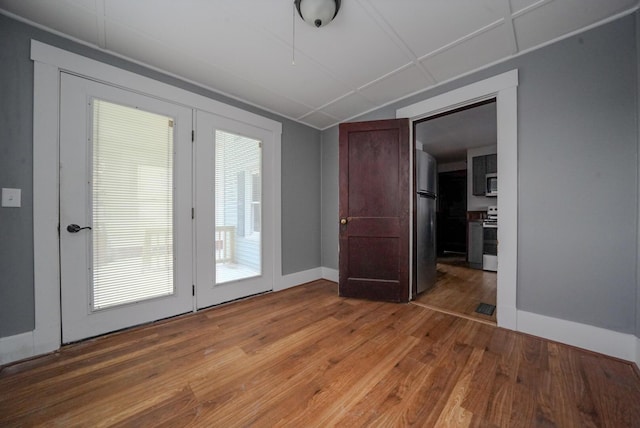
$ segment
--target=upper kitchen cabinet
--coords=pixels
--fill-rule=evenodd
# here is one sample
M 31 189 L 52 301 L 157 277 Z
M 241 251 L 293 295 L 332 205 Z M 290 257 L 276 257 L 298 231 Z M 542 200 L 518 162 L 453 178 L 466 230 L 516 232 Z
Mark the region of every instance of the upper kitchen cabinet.
M 472 158 L 473 178 L 473 185 L 472 194 L 476 196 L 484 196 L 486 192 L 486 174 L 497 173 L 497 154 L 489 154 L 491 155 L 477 156 Z
M 492 154 L 484 156 L 486 160 L 486 174 L 495 173 L 497 173 L 497 154 Z

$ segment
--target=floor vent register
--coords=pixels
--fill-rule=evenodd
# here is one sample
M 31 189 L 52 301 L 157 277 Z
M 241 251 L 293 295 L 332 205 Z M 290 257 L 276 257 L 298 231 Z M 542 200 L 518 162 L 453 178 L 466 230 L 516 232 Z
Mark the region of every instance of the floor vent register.
M 480 303 L 476 309 L 475 312 L 483 314 L 490 316 L 492 316 L 497 306 L 485 303 Z

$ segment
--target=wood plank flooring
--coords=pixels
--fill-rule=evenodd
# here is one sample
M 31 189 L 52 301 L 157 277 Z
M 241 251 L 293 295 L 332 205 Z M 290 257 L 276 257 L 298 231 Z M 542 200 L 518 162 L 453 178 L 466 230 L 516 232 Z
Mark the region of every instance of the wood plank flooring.
M 468 268 L 465 264 L 459 264 L 443 262 L 439 260 L 437 267 L 437 281 L 433 288 L 417 296 L 413 303 L 431 309 L 437 310 L 494 325 L 497 323 L 497 314 L 496 310 L 491 316 L 475 312 L 480 303 L 487 303 L 495 306 L 497 298 L 497 273 Z
M 64 347 L 56 353 L 0 369 L 0 426 L 181 427 L 289 426 L 293 427 L 334 426 L 466 426 L 499 427 L 546 426 L 571 427 L 640 427 L 640 379 L 630 363 L 416 306 L 338 298 L 336 283 L 318 281 L 295 288 L 257 297 Z

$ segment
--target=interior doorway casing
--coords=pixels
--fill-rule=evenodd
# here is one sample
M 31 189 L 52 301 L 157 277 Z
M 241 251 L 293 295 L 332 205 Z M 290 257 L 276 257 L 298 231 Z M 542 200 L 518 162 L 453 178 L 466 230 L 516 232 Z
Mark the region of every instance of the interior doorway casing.
M 517 330 L 516 303 L 517 275 L 517 238 L 518 167 L 517 144 L 517 99 L 518 69 L 510 71 L 422 101 L 397 110 L 396 118 L 409 118 L 414 122 L 431 116 L 493 98 L 496 98 L 497 124 L 498 179 L 500 194 L 498 201 L 499 220 L 498 227 L 498 252 L 499 268 L 497 274 L 497 322 L 500 327 Z

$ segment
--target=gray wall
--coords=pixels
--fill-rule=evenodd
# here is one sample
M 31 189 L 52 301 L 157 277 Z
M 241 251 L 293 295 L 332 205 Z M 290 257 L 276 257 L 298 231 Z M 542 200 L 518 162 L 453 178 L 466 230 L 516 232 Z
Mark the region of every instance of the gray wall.
M 29 40 L 12 32 L 13 22 L 0 15 L 0 187 L 22 188 L 22 208 L 0 208 L 0 337 L 32 330 L 34 326 L 33 255 L 32 194 L 32 129 L 33 67 L 29 60 Z
M 33 65 L 30 59 L 30 39 L 34 39 L 212 98 L 270 118 L 282 123 L 282 270 L 285 275 L 321 266 L 320 241 L 320 132 L 314 129 L 182 81 L 51 34 L 0 15 L 0 187 L 14 187 L 23 189 L 22 199 L 23 207 L 18 209 L 0 208 L 0 338 L 32 330 L 34 326 L 33 269 L 32 151 Z
M 636 21 L 636 52 L 637 82 L 637 101 L 638 111 L 637 110 L 638 117 L 637 121 L 638 127 L 638 145 L 639 155 L 638 162 L 639 174 L 640 172 L 640 105 L 638 105 L 640 101 L 640 13 L 635 13 Z M 636 330 L 635 335 L 640 339 L 640 261 L 636 260 L 637 265 L 636 276 L 637 285 L 636 298 Z M 639 200 L 638 213 L 638 223 L 640 228 L 640 202 Z M 640 230 L 638 230 L 638 250 L 640 253 Z M 638 354 L 636 359 L 640 358 Z M 639 198 L 640 196 L 640 188 L 639 190 Z
M 638 200 L 637 62 L 635 16 L 627 17 L 481 71 L 393 104 L 357 119 L 366 120 L 395 117 L 396 109 L 515 68 L 519 69 L 518 106 L 519 191 L 518 210 L 518 252 L 517 307 L 522 310 L 628 333 L 637 331 L 635 316 L 638 286 L 636 281 Z M 338 202 L 337 175 L 337 131 L 335 127 L 322 132 L 323 227 L 322 262 L 325 267 L 337 268 L 337 224 Z
M 321 161 L 320 132 L 295 123 L 291 123 L 287 130 L 287 136 L 288 144 L 284 144 L 285 139 L 283 131 L 282 165 L 282 232 L 283 274 L 293 273 L 321 266 L 321 253 L 320 249 L 321 233 L 320 165 Z
M 338 227 L 339 221 L 338 196 L 338 127 L 336 126 L 322 132 L 322 151 L 321 155 L 322 163 L 322 178 L 321 201 L 322 213 L 321 217 L 322 221 L 322 238 L 321 242 L 322 256 L 322 266 L 338 270 Z

